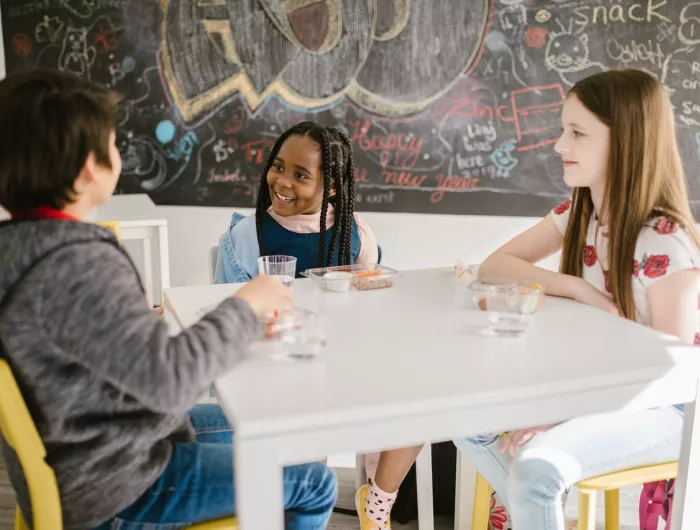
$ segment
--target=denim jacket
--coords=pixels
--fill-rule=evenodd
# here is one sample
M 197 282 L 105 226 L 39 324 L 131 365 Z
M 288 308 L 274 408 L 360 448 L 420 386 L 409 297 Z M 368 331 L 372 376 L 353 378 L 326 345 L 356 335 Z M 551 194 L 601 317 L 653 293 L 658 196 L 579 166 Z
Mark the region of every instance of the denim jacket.
M 214 284 L 235 283 L 242 283 L 247 282 L 257 275 L 258 266 L 257 261 L 260 254 L 256 228 L 255 215 L 245 216 L 234 212 L 229 227 L 219 238 L 219 250 L 215 267 Z
M 257 275 L 257 260 L 260 255 L 257 233 L 255 215 L 245 217 L 235 212 L 227 230 L 220 238 L 213 283 L 244 283 Z M 296 234 L 285 229 L 266 213 L 262 223 L 262 228 L 265 235 L 265 247 L 274 253 L 297 256 L 298 260 L 297 278 L 307 268 L 316 267 L 308 259 L 318 246 L 319 234 Z M 353 221 L 351 244 L 352 263 L 354 263 L 360 251 L 360 236 L 357 223 Z M 329 231 L 326 235 L 328 245 L 330 244 L 331 234 Z M 336 251 L 333 262 L 337 264 L 338 253 Z

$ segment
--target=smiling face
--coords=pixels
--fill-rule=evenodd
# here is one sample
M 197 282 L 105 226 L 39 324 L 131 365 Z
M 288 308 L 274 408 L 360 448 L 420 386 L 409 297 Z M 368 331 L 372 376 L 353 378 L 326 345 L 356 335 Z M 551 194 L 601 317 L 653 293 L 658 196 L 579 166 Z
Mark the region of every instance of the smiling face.
M 564 165 L 564 181 L 570 187 L 586 187 L 598 189 L 603 189 L 606 178 L 610 148 L 610 128 L 593 113 L 585 107 L 577 97 L 571 94 L 564 104 L 562 115 L 563 130 L 562 135 L 555 145 L 555 151 L 561 155 Z
M 322 157 L 319 144 L 308 136 L 292 135 L 283 143 L 266 176 L 273 209 L 277 214 L 285 217 L 301 214 L 311 214 L 319 212 L 322 206 L 324 183 L 324 173 L 322 167 Z

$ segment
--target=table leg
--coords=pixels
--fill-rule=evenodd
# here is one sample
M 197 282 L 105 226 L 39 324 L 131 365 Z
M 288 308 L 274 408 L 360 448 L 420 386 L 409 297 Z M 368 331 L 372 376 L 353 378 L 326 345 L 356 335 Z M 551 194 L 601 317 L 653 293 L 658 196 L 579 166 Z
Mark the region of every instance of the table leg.
M 434 530 L 433 486 L 432 479 L 432 450 L 431 445 L 429 442 L 424 445 L 417 458 L 416 463 L 417 498 L 418 512 L 418 526 L 419 530 Z
M 282 467 L 278 464 L 274 448 L 260 440 L 250 441 L 236 439 L 234 446 L 235 487 L 236 493 L 236 515 L 240 530 L 284 530 L 283 478 Z
M 457 452 L 455 510 L 455 523 L 454 530 L 470 530 L 472 526 L 472 522 L 473 508 L 476 489 L 476 478 L 477 472 L 475 466 L 458 450 Z
M 355 488 L 356 490 L 360 488 L 367 483 L 367 479 L 365 461 L 365 454 L 356 454 L 355 457 L 356 464 L 355 465 Z
M 679 474 L 675 484 L 673 511 L 671 519 L 671 530 L 697 530 L 700 526 L 700 480 L 700 407 L 697 406 L 697 401 L 685 405 L 685 420 L 679 467 Z

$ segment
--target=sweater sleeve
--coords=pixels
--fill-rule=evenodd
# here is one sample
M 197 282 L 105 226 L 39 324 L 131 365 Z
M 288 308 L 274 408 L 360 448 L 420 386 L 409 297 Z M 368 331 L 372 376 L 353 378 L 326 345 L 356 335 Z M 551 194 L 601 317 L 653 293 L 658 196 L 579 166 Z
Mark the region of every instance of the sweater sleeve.
M 259 320 L 247 303 L 237 298 L 229 298 L 191 327 L 171 338 L 166 323 L 152 312 L 146 302 L 135 271 L 128 257 L 119 249 L 108 243 L 91 243 L 84 245 L 73 245 L 52 255 L 50 265 L 55 275 L 52 281 L 44 283 L 39 317 L 47 339 L 56 344 L 65 355 L 100 378 L 154 410 L 164 412 L 183 412 L 190 408 L 214 380 L 241 360 L 247 348 L 259 334 Z

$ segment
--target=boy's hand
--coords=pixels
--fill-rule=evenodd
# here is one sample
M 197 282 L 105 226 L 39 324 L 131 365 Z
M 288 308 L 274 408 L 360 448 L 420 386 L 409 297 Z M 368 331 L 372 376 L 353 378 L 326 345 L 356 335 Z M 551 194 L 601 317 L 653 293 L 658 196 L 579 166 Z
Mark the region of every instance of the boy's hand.
M 158 306 L 153 308 L 152 307 L 153 312 L 159 317 L 163 317 L 164 310 L 162 306 Z
M 270 314 L 276 311 L 288 309 L 292 306 L 293 301 L 293 297 L 291 289 L 287 288 L 277 279 L 270 276 L 261 275 L 254 278 L 247 284 L 239 289 L 234 296 L 247 302 L 258 316 L 262 317 Z

